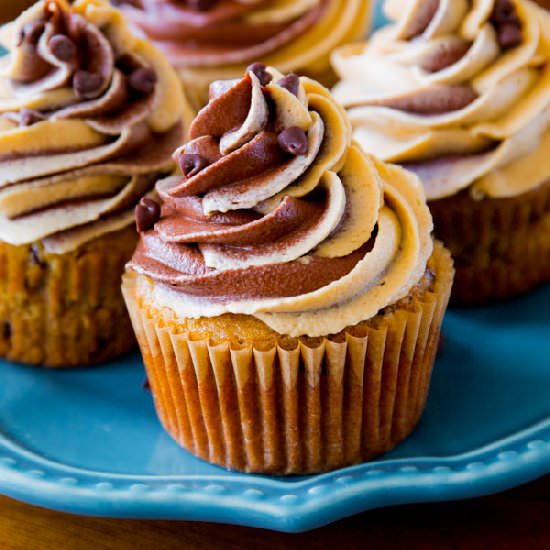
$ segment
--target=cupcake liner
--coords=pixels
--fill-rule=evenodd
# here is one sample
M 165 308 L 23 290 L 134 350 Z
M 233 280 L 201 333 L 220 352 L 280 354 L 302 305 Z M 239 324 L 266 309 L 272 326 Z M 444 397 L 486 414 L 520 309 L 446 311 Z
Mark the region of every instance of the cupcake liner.
M 472 305 L 506 299 L 526 292 L 543 282 L 550 280 L 550 180 L 533 190 L 514 198 L 475 200 L 465 191 L 454 197 L 434 201 L 429 204 L 434 220 L 436 237 L 444 242 L 451 252 L 455 261 L 456 274 L 451 301 L 455 305 Z
M 237 344 L 215 336 L 196 339 L 186 326 L 185 319 L 175 322 L 171 312 L 155 308 L 138 290 L 140 275 L 129 274 L 124 277 L 123 291 L 143 355 L 158 415 L 164 427 L 180 445 L 200 458 L 230 469 L 250 472 L 284 474 L 322 472 L 367 460 L 392 448 L 410 433 L 420 418 L 427 396 L 431 371 L 438 344 L 441 322 L 448 302 L 453 274 L 452 262 L 447 251 L 437 244 L 432 261 L 435 278 L 430 287 L 419 290 L 369 321 L 347 329 L 334 337 L 291 339 L 280 337 L 273 346 L 257 345 L 252 341 Z
M 16 362 L 57 367 L 77 366 L 102 362 L 127 352 L 135 345 L 135 339 L 120 290 L 120 279 L 125 263 L 131 255 L 137 240 L 136 230 L 132 227 L 104 235 L 85 244 L 74 251 L 63 254 L 46 254 L 41 243 L 16 246 L 0 241 L 0 356 Z

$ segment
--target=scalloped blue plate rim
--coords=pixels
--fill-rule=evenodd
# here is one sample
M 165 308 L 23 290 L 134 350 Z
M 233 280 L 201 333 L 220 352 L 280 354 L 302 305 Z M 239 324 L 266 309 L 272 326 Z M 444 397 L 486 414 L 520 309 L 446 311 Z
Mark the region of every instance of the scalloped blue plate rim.
M 295 483 L 290 487 L 275 478 L 225 472 L 219 475 L 127 475 L 90 471 L 47 460 L 4 439 L 0 438 L 0 493 L 31 504 L 66 512 L 103 517 L 204 521 L 213 521 L 290 532 L 300 532 L 316 528 L 357 513 L 384 506 L 463 499 L 495 493 L 533 480 L 550 472 L 550 418 L 505 438 L 470 452 L 443 457 L 404 458 L 364 464 L 309 478 Z

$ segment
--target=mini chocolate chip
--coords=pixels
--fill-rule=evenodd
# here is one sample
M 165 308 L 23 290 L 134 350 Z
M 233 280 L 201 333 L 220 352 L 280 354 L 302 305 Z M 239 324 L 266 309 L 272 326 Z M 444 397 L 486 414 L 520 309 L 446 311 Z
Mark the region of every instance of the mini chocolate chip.
M 142 387 L 144 391 L 151 391 L 151 386 L 148 378 L 146 377 L 143 383 Z
M 28 23 L 23 26 L 17 45 L 21 45 L 24 41 L 32 44 L 36 44 L 45 28 L 45 23 L 40 21 L 35 21 L 37 22 Z
M 101 88 L 103 79 L 102 79 L 101 75 L 83 70 L 78 70 L 73 77 L 73 86 L 77 95 L 84 98 L 93 98 L 97 96 Z
M 290 127 L 281 132 L 278 136 L 278 142 L 280 147 L 286 152 L 293 155 L 303 155 L 308 153 L 308 138 L 304 130 L 298 127 Z
M 141 232 L 151 229 L 160 218 L 161 210 L 160 205 L 154 200 L 146 198 L 142 198 L 140 202 L 136 207 L 135 211 L 136 225 L 138 231 Z
M 157 80 L 156 73 L 150 68 L 141 67 L 134 70 L 129 77 L 128 82 L 132 89 L 144 95 L 148 95 L 153 92 Z
M 515 7 L 511 0 L 496 0 L 491 17 L 491 21 L 499 23 L 513 22 L 518 21 Z
M 117 68 L 119 68 L 122 72 L 126 74 L 130 74 L 139 67 L 137 60 L 132 56 L 128 54 L 123 54 L 117 58 L 116 63 Z
M 22 108 L 20 112 L 20 123 L 19 121 L 20 126 L 30 126 L 38 122 L 46 120 L 46 118 L 43 114 L 38 111 L 31 109 L 26 108 Z
M 2 324 L 2 336 L 4 340 L 8 340 L 11 338 L 12 332 L 12 327 L 10 322 L 8 321 L 3 321 Z
M 521 29 L 517 23 L 503 23 L 497 30 L 498 42 L 502 48 L 507 49 L 517 46 L 521 43 L 522 39 L 522 34 Z
M 199 11 L 207 11 L 214 7 L 218 0 L 187 0 L 187 4 L 191 9 Z
M 298 97 L 299 85 L 299 78 L 295 73 L 291 73 L 286 76 L 278 81 L 277 83 L 280 87 L 284 88 L 294 95 Z
M 76 59 L 77 49 L 75 43 L 71 39 L 64 35 L 60 34 L 56 34 L 48 41 L 48 45 L 55 57 L 64 62 L 70 62 Z
M 193 154 L 185 153 L 178 156 L 178 163 L 183 173 L 186 177 L 190 178 L 196 175 L 204 169 L 210 164 L 207 159 L 198 154 Z
M 247 68 L 247 72 L 253 72 L 260 82 L 262 86 L 264 86 L 270 83 L 272 79 L 272 77 L 266 70 L 265 64 L 259 62 L 255 62 Z

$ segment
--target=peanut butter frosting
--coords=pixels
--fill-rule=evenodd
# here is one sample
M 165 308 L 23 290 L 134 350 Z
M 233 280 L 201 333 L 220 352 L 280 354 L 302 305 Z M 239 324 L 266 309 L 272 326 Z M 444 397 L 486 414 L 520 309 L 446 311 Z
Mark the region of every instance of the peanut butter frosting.
M 337 46 L 363 37 L 371 17 L 372 0 L 264 0 L 116 0 L 131 20 L 166 53 L 174 66 L 178 68 L 186 81 L 204 83 L 205 91 L 211 80 L 238 78 L 250 63 L 259 59 L 286 72 L 303 68 L 316 72 L 328 69 L 328 55 Z
M 128 268 L 146 277 L 137 277 L 141 296 L 150 295 L 157 305 L 165 305 L 184 318 L 212 317 L 227 313 L 254 315 L 280 334 L 318 336 L 332 334 L 375 316 L 379 311 L 406 296 L 423 277 L 433 246 L 431 237 L 432 223 L 419 179 L 398 167 L 386 165 L 365 153 L 352 140 L 352 129 L 342 108 L 321 85 L 309 78 L 285 75 L 256 62 L 241 80 L 214 82 L 210 89 L 210 101 L 190 125 L 190 141 L 174 153 L 183 174 L 159 181 L 156 188 L 163 205 L 145 200 L 136 211 L 141 240 Z
M 503 198 L 517 196 L 537 187 L 550 177 L 550 15 L 528 0 L 388 0 L 385 5 L 386 13 L 393 23 L 375 34 L 370 43 L 343 47 L 333 54 L 333 63 L 342 80 L 334 90 L 334 96 L 345 105 L 354 128 L 354 138 L 368 151 L 376 154 L 386 161 L 400 164 L 417 174 L 422 180 L 429 200 L 452 196 L 467 188 L 474 198 Z
M 163 55 L 147 42 L 133 35 L 120 12 L 101 0 L 78 0 L 71 6 L 64 0 L 38 2 L 4 30 L 2 37 L 10 53 L 2 61 L 2 75 L 0 81 L 0 240 L 17 245 L 43 240 L 46 251 L 57 253 L 67 252 L 104 233 L 117 230 L 134 223 L 133 210 L 139 199 L 150 191 L 159 177 L 172 171 L 174 166 L 171 154 L 183 138 L 183 122 L 186 105 L 177 76 Z

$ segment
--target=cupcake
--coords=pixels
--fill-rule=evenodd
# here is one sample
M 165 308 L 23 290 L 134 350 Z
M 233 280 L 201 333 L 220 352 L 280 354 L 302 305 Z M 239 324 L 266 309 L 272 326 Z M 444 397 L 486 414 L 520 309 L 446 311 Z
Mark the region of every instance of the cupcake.
M 342 79 L 333 92 L 347 109 L 356 139 L 365 150 L 379 155 L 385 161 L 399 164 L 415 173 L 422 179 L 434 220 L 435 236 L 447 245 L 454 257 L 457 272 L 451 302 L 464 305 L 485 303 L 521 294 L 550 278 L 550 75 L 550 16 L 529 0 L 502 0 L 471 3 L 462 0 L 453 2 L 388 1 L 385 10 L 395 23 L 379 31 L 368 44 L 345 47 L 333 54 L 334 66 Z
M 342 0 L 156 0 L 116 0 L 117 4 L 122 6 L 129 19 L 135 24 L 163 50 L 178 70 L 194 105 L 198 108 L 206 103 L 209 83 L 215 80 L 239 78 L 247 66 L 258 60 L 277 66 L 286 72 L 306 69 L 309 75 L 322 79 L 327 86 L 335 81 L 329 60 L 330 53 L 336 46 L 365 37 L 371 16 L 373 0 L 347 0 L 344 10 Z
M 14 361 L 51 366 L 69 366 L 96 363 L 120 355 L 136 344 L 120 290 L 120 276 L 137 243 L 133 212 L 138 201 L 153 191 L 155 180 L 173 171 L 172 151 L 183 138 L 184 100 L 177 76 L 163 56 L 148 43 L 132 35 L 121 14 L 101 0 L 79 0 L 71 6 L 63 0 L 39 2 L 2 31 L 11 53 L 2 59 L 0 95 L 0 355 Z
M 142 352 L 158 415 L 166 430 L 188 451 L 210 462 L 239 471 L 287 474 L 325 471 L 364 461 L 395 446 L 412 431 L 423 411 L 442 320 L 450 293 L 453 271 L 449 253 L 431 239 L 432 222 L 419 179 L 400 168 L 388 166 L 365 154 L 351 139 L 351 128 L 342 109 L 323 86 L 312 80 L 258 65 L 240 80 L 212 83 L 209 102 L 190 125 L 190 141 L 174 154 L 184 175 L 161 180 L 156 187 L 162 202 L 158 218 L 139 208 L 140 242 L 123 278 L 123 291 Z

